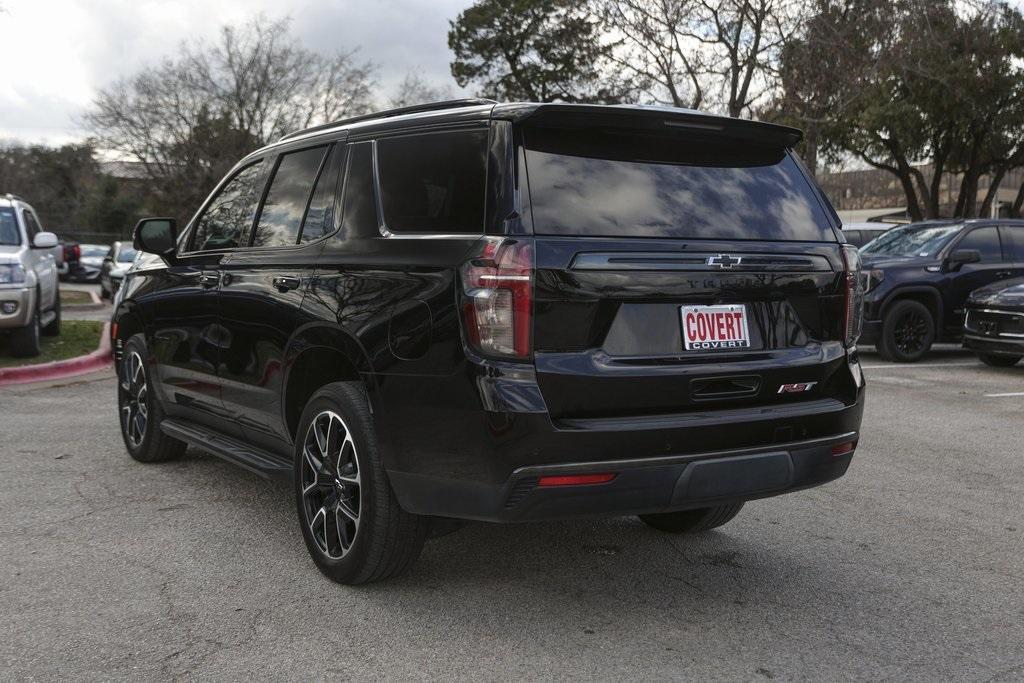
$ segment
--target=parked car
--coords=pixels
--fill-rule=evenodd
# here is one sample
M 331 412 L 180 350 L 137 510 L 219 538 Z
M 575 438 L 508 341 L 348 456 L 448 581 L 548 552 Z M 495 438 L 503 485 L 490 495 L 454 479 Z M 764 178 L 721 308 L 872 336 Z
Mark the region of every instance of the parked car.
M 989 366 L 1002 367 L 1013 366 L 1024 357 L 1024 277 L 980 288 L 971 293 L 967 300 L 964 327 L 964 347 L 974 351 L 981 361 Z
M 81 255 L 79 261 L 79 266 L 75 271 L 74 279 L 78 281 L 92 283 L 99 282 L 103 265 L 105 258 L 111 250 L 111 246 L 94 244 L 81 244 L 80 249 Z
M 898 225 L 897 224 L 876 222 L 852 222 L 842 224 L 842 231 L 847 243 L 851 244 L 857 247 L 861 247 L 868 243 L 872 240 Z
M 132 265 L 137 255 L 136 249 L 129 243 L 117 241 L 113 243 L 107 252 L 103 260 L 100 273 L 101 293 L 101 298 L 114 298 L 118 291 L 125 275 Z
M 56 234 L 43 231 L 33 208 L 18 197 L 9 194 L 0 197 L 0 332 L 7 332 L 9 352 L 14 356 L 25 357 L 37 356 L 40 352 L 40 335 L 59 335 L 61 319 L 57 266 L 53 251 L 59 245 Z
M 1024 274 L 1024 220 L 1005 220 L 975 219 L 964 221 L 928 221 L 894 229 L 865 246 L 861 251 L 866 283 L 863 343 L 875 345 L 882 356 L 900 362 L 912 362 L 924 357 L 934 342 L 958 342 L 962 339 L 965 304 L 970 292 L 989 284 Z
M 145 253 L 126 277 L 114 315 L 120 425 L 129 455 L 145 463 L 176 458 L 190 443 L 266 476 L 292 476 L 300 530 L 317 568 L 337 582 L 358 583 L 400 574 L 414 560 L 435 520 L 508 522 L 596 515 L 634 515 L 663 532 L 703 531 L 729 522 L 745 502 L 821 484 L 846 473 L 861 430 L 864 384 L 855 350 L 861 307 L 858 253 L 840 240 L 838 218 L 791 152 L 801 133 L 776 125 L 663 108 L 552 104 L 505 104 L 472 100 L 402 109 L 299 131 L 239 161 L 180 233 L 173 219 L 145 219 L 136 227 L 135 246 Z
M 60 281 L 66 281 L 71 279 L 78 271 L 80 264 L 81 249 L 79 243 L 72 238 L 58 234 L 59 255 L 58 262 L 58 273 Z

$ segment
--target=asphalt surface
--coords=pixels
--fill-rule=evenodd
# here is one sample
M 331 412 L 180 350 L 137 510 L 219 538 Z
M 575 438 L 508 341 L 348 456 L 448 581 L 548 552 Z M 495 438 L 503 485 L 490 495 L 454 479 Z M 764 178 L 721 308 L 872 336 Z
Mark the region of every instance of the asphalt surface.
M 869 395 L 861 445 L 848 476 L 820 488 L 749 504 L 736 520 L 720 530 L 692 537 L 665 536 L 630 518 L 507 526 L 475 525 L 429 543 L 411 573 L 395 581 L 356 588 L 338 586 L 321 577 L 306 556 L 289 491 L 197 451 L 174 463 L 146 467 L 127 458 L 116 425 L 112 378 L 0 389 L 0 677 L 53 679 L 199 678 L 236 679 L 630 679 L 765 680 L 773 679 L 1022 680 L 1024 672 L 1024 396 L 987 396 L 1024 391 L 1024 366 L 993 370 L 960 353 L 944 352 L 916 366 L 891 366 L 865 353 Z

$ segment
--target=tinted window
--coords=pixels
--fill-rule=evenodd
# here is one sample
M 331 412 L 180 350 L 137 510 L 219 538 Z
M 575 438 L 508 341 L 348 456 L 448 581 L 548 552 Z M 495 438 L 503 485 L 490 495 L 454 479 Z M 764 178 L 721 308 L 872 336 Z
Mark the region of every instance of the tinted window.
M 122 249 L 118 255 L 117 261 L 123 263 L 131 263 L 135 260 L 136 254 L 136 249 L 129 247 L 122 248 Z
M 438 133 L 378 140 L 378 161 L 385 223 L 392 232 L 462 233 L 483 233 L 485 189 L 487 131 Z
M 1024 262 L 1024 227 L 1012 226 L 1004 226 L 1000 228 L 1002 239 L 1004 253 L 1007 260 Z
M 327 159 L 323 165 L 304 219 L 300 235 L 300 242 L 307 242 L 314 241 L 334 232 L 336 225 L 335 207 L 336 203 L 336 193 L 340 170 L 344 156 L 344 147 L 336 144 L 330 151 Z
M 533 128 L 524 131 L 529 185 L 535 232 L 543 234 L 650 237 L 836 241 L 812 186 L 801 173 L 795 160 L 782 149 L 680 136 L 601 131 Z
M 982 263 L 1001 262 L 1002 255 L 998 233 L 996 227 L 985 227 L 972 230 L 956 245 L 955 249 L 975 249 L 979 251 Z
M 254 233 L 253 247 L 271 247 L 297 244 L 304 214 L 327 147 L 319 147 L 282 155 L 272 177 Z
M 265 172 L 265 165 L 263 161 L 258 161 L 239 170 L 214 198 L 197 222 L 192 244 L 195 250 L 209 250 L 231 248 L 248 245 L 250 233 L 260 197 L 264 186 Z
M 20 232 L 16 220 L 14 211 L 6 206 L 0 209 L 0 245 L 10 246 L 20 244 Z
M 34 215 L 31 211 L 25 210 L 24 213 L 25 224 L 28 240 L 30 244 L 33 243 L 36 236 L 41 230 L 41 229 Z
M 848 244 L 860 247 L 859 246 L 863 245 L 864 241 L 861 231 L 857 230 L 843 230 L 843 234 Z
M 374 194 L 372 174 L 372 148 L 368 142 L 351 146 L 346 177 L 341 238 L 357 236 L 363 237 L 379 234 L 379 226 Z

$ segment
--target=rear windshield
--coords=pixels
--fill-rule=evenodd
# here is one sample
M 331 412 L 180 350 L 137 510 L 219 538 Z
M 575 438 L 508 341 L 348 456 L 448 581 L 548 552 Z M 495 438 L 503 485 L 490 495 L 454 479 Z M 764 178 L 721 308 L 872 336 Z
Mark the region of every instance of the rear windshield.
M 524 131 L 525 152 L 535 233 L 552 235 L 825 241 L 837 241 L 816 195 L 792 157 L 785 150 L 753 144 L 679 136 L 534 128 Z

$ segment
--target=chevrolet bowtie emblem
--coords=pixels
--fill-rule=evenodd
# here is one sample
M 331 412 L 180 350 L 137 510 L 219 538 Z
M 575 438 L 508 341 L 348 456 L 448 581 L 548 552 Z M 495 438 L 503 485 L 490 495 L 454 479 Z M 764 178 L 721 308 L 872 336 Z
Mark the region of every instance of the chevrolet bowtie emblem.
M 730 269 L 741 264 L 742 260 L 742 257 L 734 257 L 727 254 L 719 254 L 719 255 L 708 257 L 708 258 L 705 264 L 723 269 Z

